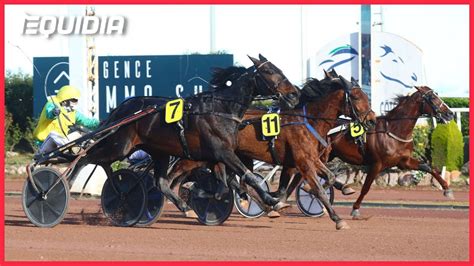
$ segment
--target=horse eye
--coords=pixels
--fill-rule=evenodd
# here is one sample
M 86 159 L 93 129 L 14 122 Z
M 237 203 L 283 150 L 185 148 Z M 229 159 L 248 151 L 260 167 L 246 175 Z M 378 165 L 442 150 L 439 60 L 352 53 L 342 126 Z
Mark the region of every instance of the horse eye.
M 268 69 L 266 72 L 271 75 L 275 74 L 276 72 L 271 69 Z

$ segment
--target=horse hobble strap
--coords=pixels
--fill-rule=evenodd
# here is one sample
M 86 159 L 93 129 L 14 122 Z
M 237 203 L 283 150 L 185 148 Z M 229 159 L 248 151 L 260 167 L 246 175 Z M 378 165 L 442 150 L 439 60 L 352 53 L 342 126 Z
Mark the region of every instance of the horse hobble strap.
M 275 138 L 271 138 L 269 142 L 268 141 L 269 149 L 270 153 L 275 164 L 280 165 L 281 165 L 281 163 L 276 152 L 275 147 Z
M 183 149 L 184 156 L 188 159 L 192 159 L 187 142 L 186 138 L 185 138 L 183 122 L 182 121 L 184 120 L 181 120 L 176 123 L 176 125 L 178 130 L 178 134 L 181 145 Z

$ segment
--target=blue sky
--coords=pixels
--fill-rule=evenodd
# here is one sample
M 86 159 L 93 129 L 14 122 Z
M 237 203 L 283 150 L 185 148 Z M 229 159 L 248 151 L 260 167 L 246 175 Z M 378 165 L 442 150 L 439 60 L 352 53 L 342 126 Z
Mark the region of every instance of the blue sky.
M 360 5 L 246 5 L 218 5 L 214 7 L 215 17 L 215 49 L 234 54 L 234 60 L 241 65 L 248 66 L 252 63 L 247 58 L 247 54 L 255 56 L 261 53 L 281 68 L 292 82 L 299 85 L 305 77 L 304 62 L 328 42 L 342 35 L 358 31 L 360 16 Z M 443 96 L 460 96 L 465 97 L 469 95 L 469 5 L 388 5 L 382 7 L 383 31 L 397 34 L 417 45 L 423 52 L 426 84 L 437 91 Z M 204 54 L 210 52 L 210 6 L 204 5 L 128 6 L 115 6 L 99 5 L 94 7 L 98 16 L 122 15 L 127 18 L 127 32 L 121 36 L 96 36 L 97 55 L 155 55 L 200 53 Z M 33 68 L 27 57 L 42 56 L 68 56 L 68 36 L 55 36 L 49 39 L 38 36 L 30 36 L 22 35 L 25 14 L 38 15 L 48 15 L 67 14 L 69 6 L 36 6 L 14 5 L 5 7 L 5 64 L 6 70 L 32 73 Z M 379 16 L 374 16 L 373 22 L 380 20 Z M 379 6 L 372 6 L 372 10 L 379 10 Z M 380 30 L 378 26 L 372 30 Z

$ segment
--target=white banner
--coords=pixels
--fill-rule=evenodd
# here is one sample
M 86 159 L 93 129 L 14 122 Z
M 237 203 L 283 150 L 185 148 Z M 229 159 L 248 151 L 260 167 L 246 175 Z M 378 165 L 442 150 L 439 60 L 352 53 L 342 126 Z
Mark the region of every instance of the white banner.
M 371 65 L 371 101 L 372 109 L 379 115 L 383 115 L 395 106 L 394 98 L 398 95 L 405 95 L 411 91 L 414 85 L 426 85 L 423 73 L 422 51 L 415 45 L 409 41 L 397 35 L 384 32 L 372 32 Z M 310 58 L 308 68 L 307 76 L 320 79 L 324 77 L 323 69 L 328 70 L 335 69 L 338 74 L 343 76 L 348 79 L 352 77 L 359 81 L 359 42 L 358 33 L 352 33 L 332 41 L 319 50 L 315 57 Z

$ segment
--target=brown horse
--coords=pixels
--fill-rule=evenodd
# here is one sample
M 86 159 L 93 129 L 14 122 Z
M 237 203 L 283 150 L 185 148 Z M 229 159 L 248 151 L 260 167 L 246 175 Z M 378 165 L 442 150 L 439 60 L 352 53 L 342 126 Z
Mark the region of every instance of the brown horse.
M 348 134 L 339 133 L 331 136 L 331 142 L 332 146 L 331 159 L 337 156 L 343 160 L 351 164 L 369 166 L 369 170 L 361 191 L 360 195 L 354 204 L 351 215 L 356 219 L 360 217 L 360 206 L 364 197 L 368 192 L 372 183 L 379 173 L 385 169 L 396 166 L 403 170 L 419 170 L 430 173 L 440 183 L 444 190 L 444 195 L 453 200 L 453 193 L 441 176 L 439 170 L 431 167 L 425 162 L 422 162 L 412 157 L 413 149 L 413 140 L 412 136 L 414 127 L 418 118 L 423 115 L 434 116 L 443 123 L 449 122 L 455 116 L 449 108 L 429 87 L 423 86 L 421 87 L 414 87 L 418 90 L 410 96 L 398 98 L 398 105 L 385 116 L 381 116 L 377 117 L 377 123 L 375 128 L 367 132 L 367 140 L 364 147 L 365 151 L 361 153 L 361 148 L 354 143 L 354 139 Z
M 328 184 L 334 183 L 335 178 L 333 173 L 320 161 L 319 156 L 324 148 L 316 135 L 320 135 L 323 139 L 327 132 L 336 122 L 338 116 L 346 115 L 367 124 L 374 124 L 375 115 L 370 108 L 367 95 L 359 88 L 353 88 L 349 82 L 341 77 L 333 78 L 328 76 L 320 81 L 314 79 L 307 82 L 303 89 L 300 104 L 297 109 L 280 113 L 281 121 L 281 131 L 274 143 L 274 153 L 270 152 L 269 141 L 261 139 L 262 128 L 259 120 L 267 111 L 259 110 L 249 110 L 244 117 L 245 121 L 244 128 L 238 133 L 238 147 L 236 152 L 249 168 L 251 168 L 253 158 L 273 164 L 281 164 L 287 167 L 296 168 L 308 182 L 312 193 L 316 195 L 326 207 L 331 218 L 336 224 L 336 229 L 350 228 L 336 213 L 330 204 L 323 187 L 316 177 L 318 173 L 322 173 L 329 178 Z M 205 162 L 197 162 L 186 160 L 181 160 L 176 164 L 171 172 L 170 179 L 176 178 L 180 179 L 189 174 L 194 169 L 201 167 L 214 167 Z M 218 168 L 216 172 L 223 171 Z
M 293 108 L 298 102 L 300 92 L 288 81 L 283 72 L 261 55 L 259 59 L 250 58 L 254 64 L 253 68 L 233 67 L 216 71 L 211 82 L 214 86 L 213 90 L 185 99 L 186 107 L 182 125 L 164 123 L 164 113 L 160 111 L 118 128 L 116 132 L 94 146 L 82 160 L 80 164 L 94 163 L 102 166 L 110 173 L 110 164 L 115 161 L 123 159 L 136 149 L 142 149 L 150 154 L 155 163 L 154 175 L 161 191 L 176 204 L 180 210 L 185 211 L 190 208 L 185 204 L 178 204 L 173 193 L 169 189 L 167 174 L 169 155 L 181 157 L 189 157 L 199 160 L 221 162 L 244 178 L 247 184 L 254 187 L 264 202 L 276 209 L 286 207 L 258 186 L 257 179 L 253 173 L 243 164 L 234 152 L 237 147 L 237 140 L 238 126 L 243 115 L 257 95 L 275 95 L 280 99 L 283 106 Z M 168 100 L 156 97 L 135 97 L 129 99 L 118 106 L 104 123 L 103 127 L 127 117 L 143 109 L 164 105 Z

